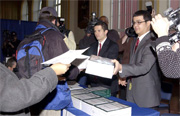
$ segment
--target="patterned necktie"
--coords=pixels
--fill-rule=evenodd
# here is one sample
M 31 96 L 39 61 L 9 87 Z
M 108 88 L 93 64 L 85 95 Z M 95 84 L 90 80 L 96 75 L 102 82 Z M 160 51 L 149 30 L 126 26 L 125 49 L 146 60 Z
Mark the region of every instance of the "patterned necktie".
M 98 56 L 99 56 L 101 49 L 101 43 L 99 43 L 99 47 Z
M 135 52 L 138 46 L 139 42 L 139 38 L 137 38 L 137 39 L 134 51 Z

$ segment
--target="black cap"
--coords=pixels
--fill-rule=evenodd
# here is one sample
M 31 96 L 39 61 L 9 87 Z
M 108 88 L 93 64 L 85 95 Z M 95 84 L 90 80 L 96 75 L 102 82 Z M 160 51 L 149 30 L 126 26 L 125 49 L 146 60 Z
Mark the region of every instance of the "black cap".
M 40 12 L 40 17 L 52 16 L 57 17 L 58 17 L 58 15 L 56 11 L 53 7 L 43 7 Z

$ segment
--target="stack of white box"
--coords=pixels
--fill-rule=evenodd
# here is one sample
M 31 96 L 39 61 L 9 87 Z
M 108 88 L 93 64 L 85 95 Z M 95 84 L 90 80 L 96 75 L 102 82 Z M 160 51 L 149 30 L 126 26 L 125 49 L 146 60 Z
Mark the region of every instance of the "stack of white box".
M 106 98 L 96 95 L 92 93 L 87 89 L 82 89 L 77 91 L 75 90 L 73 90 L 72 95 L 72 99 L 74 107 L 81 110 L 90 115 L 95 116 L 131 116 L 131 107 L 129 106 L 127 106 L 117 102 L 115 102 Z

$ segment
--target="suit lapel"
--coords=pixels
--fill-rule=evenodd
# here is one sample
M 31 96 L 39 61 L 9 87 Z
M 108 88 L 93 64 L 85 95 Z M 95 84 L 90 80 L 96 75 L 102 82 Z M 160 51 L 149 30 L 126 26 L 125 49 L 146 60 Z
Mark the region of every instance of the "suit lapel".
M 133 42 L 132 42 L 130 55 L 131 55 L 130 59 L 133 59 L 133 58 L 135 54 L 134 52 L 136 41 L 137 38 L 134 38 Z M 132 60 L 129 61 L 131 62 Z
M 91 49 L 90 55 L 93 55 L 91 54 L 96 55 L 97 55 L 97 51 L 99 43 L 98 45 L 98 40 L 92 47 L 91 45 L 92 51 Z
M 141 41 L 139 44 L 138 48 L 137 49 L 137 50 L 141 48 L 147 41 L 151 39 L 151 34 L 149 32 Z
M 134 52 L 136 41 L 137 40 L 134 40 L 132 48 L 134 49 L 131 49 L 131 60 L 129 61 L 134 61 L 132 60 L 137 54 L 136 53 L 140 50 L 149 39 L 151 39 L 151 34 L 150 33 L 152 32 L 149 33 L 146 35 L 145 36 L 141 41 L 138 46 L 135 52 Z

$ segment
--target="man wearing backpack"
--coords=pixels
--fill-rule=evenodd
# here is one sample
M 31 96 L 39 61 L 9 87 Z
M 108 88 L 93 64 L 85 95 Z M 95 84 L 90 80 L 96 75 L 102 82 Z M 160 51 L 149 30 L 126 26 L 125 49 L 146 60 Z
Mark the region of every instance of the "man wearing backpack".
M 45 46 L 43 51 L 44 57 L 46 61 L 50 59 L 60 55 L 68 51 L 69 50 L 64 41 L 63 42 L 64 36 L 61 32 L 60 34 L 60 32 L 56 25 L 57 25 L 57 19 L 58 15 L 54 8 L 50 7 L 45 7 L 40 11 L 39 18 L 39 22 L 37 28 L 36 26 L 36 31 L 44 30 L 42 29 L 52 27 L 53 29 L 48 30 L 42 34 L 45 36 L 46 40 Z M 70 79 L 75 79 L 76 77 L 79 73 L 79 69 L 74 67 L 73 64 L 70 68 L 70 71 L 67 72 L 65 77 L 69 78 Z M 40 24 L 41 26 L 39 26 Z M 44 27 L 42 28 L 40 27 Z
M 60 32 L 56 25 L 57 25 L 57 19 L 58 15 L 54 8 L 50 7 L 45 7 L 41 9 L 39 16 L 39 20 L 38 24 L 36 28 L 36 32 L 34 33 L 42 31 L 45 28 L 53 28 L 44 32 L 43 35 L 46 39 L 45 46 L 44 45 L 43 53 L 45 60 L 46 61 L 50 59 L 60 55 L 68 51 L 69 50 L 65 43 L 63 39 L 64 39 L 64 35 L 61 33 Z M 72 65 L 71 66 L 68 71 L 62 76 L 65 77 L 67 79 L 75 79 L 79 73 L 79 69 L 76 67 Z M 34 112 L 36 113 L 31 115 L 39 115 L 38 112 Z M 45 98 L 42 102 L 47 101 Z

